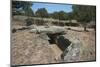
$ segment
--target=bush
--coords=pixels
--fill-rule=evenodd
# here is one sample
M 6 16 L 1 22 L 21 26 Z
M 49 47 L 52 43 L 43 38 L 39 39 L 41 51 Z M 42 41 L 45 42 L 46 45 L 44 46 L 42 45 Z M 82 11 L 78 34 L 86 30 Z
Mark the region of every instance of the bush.
M 29 26 L 33 24 L 33 19 L 29 18 L 25 20 L 26 24 L 26 26 Z

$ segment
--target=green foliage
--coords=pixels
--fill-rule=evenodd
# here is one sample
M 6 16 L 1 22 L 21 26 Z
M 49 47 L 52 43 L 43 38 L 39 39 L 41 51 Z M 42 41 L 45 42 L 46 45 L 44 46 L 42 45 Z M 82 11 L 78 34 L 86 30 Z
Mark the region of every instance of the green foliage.
M 73 12 L 71 12 L 66 14 L 68 14 L 68 18 L 67 16 L 68 20 L 70 20 L 74 19 L 74 17 Z
M 62 20 L 66 20 L 67 18 L 67 13 L 63 12 L 65 11 L 60 11 L 59 13 L 58 11 L 59 19 Z
M 24 11 L 27 11 L 25 12 L 27 16 L 34 16 L 34 14 L 31 8 L 26 8 L 28 9 Z
M 58 12 L 55 12 L 51 14 L 50 13 L 50 17 L 55 19 L 59 19 L 59 17 Z
M 73 5 L 72 9 L 73 7 L 73 10 L 74 18 L 78 21 L 84 26 L 84 30 L 86 31 L 87 22 L 88 23 L 91 21 L 96 21 L 96 7 L 94 6 L 87 6 L 83 5 L 85 6 L 77 5 Z
M 75 20 L 76 19 L 80 22 L 84 24 L 84 23 L 88 23 L 92 20 L 95 20 L 96 14 L 96 7 L 94 6 L 86 6 L 74 5 L 73 8 L 73 12 L 75 16 Z
M 49 17 L 47 10 L 45 8 L 41 8 L 37 10 L 35 14 L 36 17 L 40 17 L 44 18 L 45 17 Z
M 67 13 L 63 11 L 55 12 L 51 13 L 47 13 L 49 12 L 44 8 L 39 8 L 35 13 L 35 15 L 32 9 L 31 8 L 33 4 L 32 2 L 24 1 L 12 1 L 12 10 L 13 10 L 12 14 L 15 15 L 17 14 L 18 15 L 33 16 L 44 18 L 48 18 L 48 17 L 61 20 L 70 20 L 70 23 L 72 19 L 76 19 L 77 21 L 81 22 L 82 25 L 86 26 L 88 22 L 89 23 L 91 21 L 96 21 L 96 7 L 94 6 L 87 6 L 83 5 L 85 6 L 77 5 L 73 5 L 72 7 L 73 11 L 69 13 Z M 21 8 L 21 10 L 17 10 L 19 9 Z M 15 8 L 16 10 L 14 10 Z
M 25 11 L 25 14 L 23 15 L 30 16 L 34 16 L 34 13 L 31 8 L 32 4 L 32 2 L 20 1 L 12 1 L 12 7 L 13 11 L 15 9 L 17 10 L 15 10 L 16 14 L 21 14 L 21 11 Z M 20 7 L 22 10 L 17 11 Z M 14 13 L 15 12 L 13 12 L 13 13 Z
M 68 17 L 67 13 L 63 11 L 58 11 L 60 12 L 55 12 L 51 14 L 50 13 L 50 17 L 54 18 L 55 19 L 63 20 L 67 20 L 68 18 Z

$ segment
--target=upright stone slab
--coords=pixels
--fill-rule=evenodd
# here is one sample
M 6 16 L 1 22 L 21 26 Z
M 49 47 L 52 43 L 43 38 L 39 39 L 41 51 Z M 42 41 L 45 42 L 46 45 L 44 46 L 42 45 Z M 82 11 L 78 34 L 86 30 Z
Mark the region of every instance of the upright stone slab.
M 71 43 L 69 47 L 67 48 L 66 49 L 62 55 L 61 56 L 65 63 L 66 62 L 72 62 L 79 61 L 80 57 L 80 53 L 81 47 L 82 45 L 80 41 L 76 39 L 75 41 Z

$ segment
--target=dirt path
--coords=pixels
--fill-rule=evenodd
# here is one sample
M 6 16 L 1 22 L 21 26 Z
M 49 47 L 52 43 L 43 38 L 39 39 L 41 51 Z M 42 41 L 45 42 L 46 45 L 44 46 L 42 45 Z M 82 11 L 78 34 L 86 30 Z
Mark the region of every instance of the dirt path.
M 58 59 L 62 53 L 62 51 L 56 44 L 53 44 L 49 45 L 52 50 L 54 53 L 55 59 L 58 60 Z

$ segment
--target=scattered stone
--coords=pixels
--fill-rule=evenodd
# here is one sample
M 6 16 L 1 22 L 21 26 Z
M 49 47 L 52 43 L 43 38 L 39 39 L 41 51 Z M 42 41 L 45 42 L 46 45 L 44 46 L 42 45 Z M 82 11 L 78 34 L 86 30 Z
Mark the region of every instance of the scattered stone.
M 12 33 L 15 33 L 17 31 L 14 27 L 14 29 L 12 29 Z

